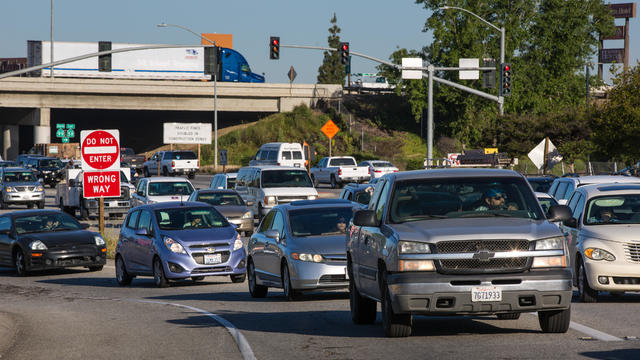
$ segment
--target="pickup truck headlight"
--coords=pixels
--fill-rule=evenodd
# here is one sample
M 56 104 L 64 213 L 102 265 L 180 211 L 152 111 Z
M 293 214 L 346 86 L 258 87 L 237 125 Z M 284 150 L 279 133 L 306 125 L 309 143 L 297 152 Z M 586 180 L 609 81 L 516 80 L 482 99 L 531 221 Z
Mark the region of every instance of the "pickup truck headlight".
M 318 254 L 300 253 L 295 253 L 295 252 L 291 254 L 291 257 L 296 260 L 310 262 L 314 262 L 319 263 L 324 261 L 324 259 L 322 255 Z
M 399 254 L 418 254 L 431 253 L 430 250 L 429 244 L 420 242 L 404 241 L 399 241 L 398 244 Z
M 584 250 L 585 257 L 586 255 L 589 259 L 596 260 L 601 260 L 612 261 L 616 260 L 615 256 L 611 253 L 605 250 L 598 248 L 588 248 Z
M 164 242 L 168 249 L 175 253 L 186 254 L 186 252 L 182 245 L 178 242 L 170 237 L 166 236 L 164 238 Z
M 307 196 L 307 200 L 316 200 L 317 198 L 317 196 L 315 195 L 309 195 L 311 196 Z
M 253 218 L 252 212 L 248 211 L 246 212 L 242 215 L 242 219 L 248 219 Z
M 10 192 L 16 192 L 16 189 L 15 188 L 10 186 L 6 186 L 5 189 L 5 191 L 9 193 Z
M 533 259 L 532 268 L 559 267 L 566 267 L 567 265 L 566 251 L 564 255 L 552 256 L 548 256 L 534 257 Z M 564 250 L 565 241 L 564 237 L 554 237 L 550 238 L 536 241 L 535 244 L 535 250 Z

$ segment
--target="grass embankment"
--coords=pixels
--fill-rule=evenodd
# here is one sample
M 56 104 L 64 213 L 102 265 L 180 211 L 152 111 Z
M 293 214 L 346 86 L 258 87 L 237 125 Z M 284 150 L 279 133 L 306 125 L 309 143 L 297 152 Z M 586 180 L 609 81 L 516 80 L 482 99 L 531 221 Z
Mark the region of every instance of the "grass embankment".
M 401 169 L 413 168 L 419 163 L 421 169 L 423 159 L 426 153 L 426 145 L 417 135 L 401 131 L 395 131 L 385 132 L 368 122 L 359 120 L 352 122 L 350 132 L 348 120 L 337 114 L 330 115 L 314 111 L 305 106 L 298 106 L 291 112 L 270 115 L 252 126 L 233 131 L 219 138 L 219 149 L 227 149 L 229 164 L 241 166 L 246 166 L 262 144 L 270 142 L 294 142 L 301 143 L 305 141 L 316 149 L 318 159 L 329 155 L 329 139 L 319 130 L 331 118 L 341 130 L 333 137 L 332 155 L 354 156 L 357 160 L 382 159 L 391 161 Z M 212 162 L 212 146 L 204 146 L 202 150 L 203 165 Z M 362 142 L 364 132 L 364 147 Z
M 115 259 L 115 250 L 118 240 L 120 229 L 116 228 L 105 228 L 102 236 L 106 243 L 107 251 L 107 259 Z

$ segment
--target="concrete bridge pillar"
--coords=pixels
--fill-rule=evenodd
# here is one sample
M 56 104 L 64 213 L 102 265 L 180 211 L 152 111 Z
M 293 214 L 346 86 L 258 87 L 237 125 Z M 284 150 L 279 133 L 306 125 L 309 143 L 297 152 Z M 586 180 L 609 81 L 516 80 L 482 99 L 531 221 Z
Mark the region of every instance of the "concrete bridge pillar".
M 3 159 L 7 160 L 15 160 L 19 153 L 19 125 L 2 125 L 3 135 L 3 142 L 2 153 Z
M 51 118 L 51 108 L 40 108 L 35 110 L 31 113 L 33 114 L 34 134 L 34 144 L 46 144 L 51 142 L 51 128 L 50 124 Z

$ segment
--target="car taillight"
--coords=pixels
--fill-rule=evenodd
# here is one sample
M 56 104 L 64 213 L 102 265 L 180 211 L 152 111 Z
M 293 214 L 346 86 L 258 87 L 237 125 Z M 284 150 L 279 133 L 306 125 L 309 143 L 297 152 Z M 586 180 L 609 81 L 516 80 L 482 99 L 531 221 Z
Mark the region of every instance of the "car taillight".
M 199 160 L 197 160 L 196 163 L 196 167 L 199 167 Z
M 342 170 L 340 167 L 338 170 L 338 174 L 339 176 L 342 175 Z
M 281 165 L 280 162 L 277 162 L 277 166 L 280 166 Z
M 383 171 L 379 170 L 376 170 L 373 172 L 377 173 L 381 173 Z
M 173 169 L 175 166 L 175 161 L 172 161 L 171 165 Z
M 398 172 L 398 170 L 394 170 L 393 172 L 396 173 L 394 172 Z
M 370 176 L 371 172 L 371 168 L 368 168 L 368 173 Z

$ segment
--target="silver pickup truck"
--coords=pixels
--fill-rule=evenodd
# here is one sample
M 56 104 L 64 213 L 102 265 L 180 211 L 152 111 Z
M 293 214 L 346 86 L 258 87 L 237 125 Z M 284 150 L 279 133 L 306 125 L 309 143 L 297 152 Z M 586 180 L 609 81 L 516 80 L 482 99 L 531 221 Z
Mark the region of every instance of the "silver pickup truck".
M 572 294 L 571 273 L 565 239 L 557 226 L 550 222 L 568 219 L 572 215 L 566 206 L 552 206 L 547 219 L 525 178 L 513 171 L 492 169 L 449 169 L 393 173 L 382 177 L 375 190 L 367 209 L 355 213 L 347 235 L 347 261 L 352 321 L 358 324 L 375 322 L 378 301 L 382 303 L 382 316 L 385 333 L 389 337 L 410 336 L 412 329 L 412 315 L 479 315 L 496 314 L 498 319 L 517 319 L 522 312 L 537 312 L 542 332 L 565 333 L 570 325 L 570 307 Z

